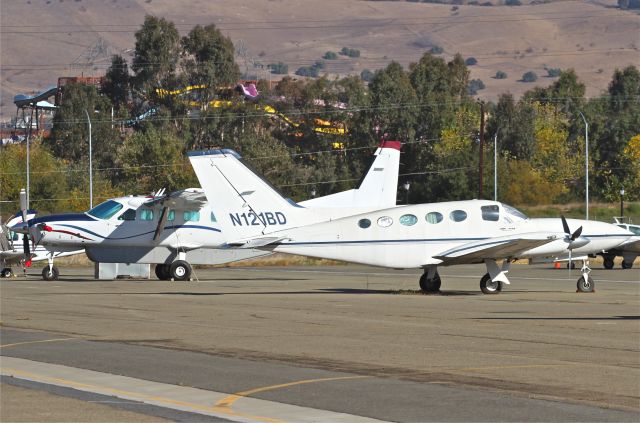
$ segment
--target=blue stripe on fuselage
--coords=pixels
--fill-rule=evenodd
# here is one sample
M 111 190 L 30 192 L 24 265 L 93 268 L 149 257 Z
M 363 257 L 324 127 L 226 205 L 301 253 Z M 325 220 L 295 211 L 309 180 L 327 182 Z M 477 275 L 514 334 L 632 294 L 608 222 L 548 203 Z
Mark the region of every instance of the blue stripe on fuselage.
M 121 237 L 106 237 L 94 232 L 78 226 L 65 224 L 60 224 L 57 226 L 67 227 L 83 231 L 97 237 L 104 239 L 114 240 L 129 239 L 150 234 L 155 232 L 156 229 L 142 233 L 129 236 Z M 190 228 L 197 229 L 207 230 L 217 232 L 222 232 L 219 229 L 200 225 L 173 225 L 171 226 L 165 226 L 165 230 L 170 229 Z

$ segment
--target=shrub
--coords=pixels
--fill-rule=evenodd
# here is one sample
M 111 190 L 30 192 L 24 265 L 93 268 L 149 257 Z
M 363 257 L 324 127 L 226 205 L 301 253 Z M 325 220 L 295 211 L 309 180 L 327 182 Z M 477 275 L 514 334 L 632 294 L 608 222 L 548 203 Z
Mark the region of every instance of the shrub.
M 465 64 L 468 66 L 472 66 L 477 64 L 477 59 L 473 57 L 470 57 L 465 60 Z
M 505 5 L 510 6 L 521 6 L 522 4 L 520 0 L 506 0 L 505 3 Z
M 442 47 L 435 45 L 431 47 L 430 52 L 432 54 L 442 54 L 444 50 L 443 49 Z
M 329 51 L 328 51 L 323 55 L 323 59 L 328 60 L 334 60 L 338 58 L 338 56 L 335 52 Z
M 360 51 L 356 49 L 345 47 L 343 47 L 340 52 L 341 55 L 347 56 L 352 58 L 356 58 L 360 56 Z
M 367 69 L 365 69 L 360 73 L 360 77 L 363 81 L 367 82 L 371 82 L 373 80 L 374 74 L 371 70 Z
M 506 79 L 508 75 L 507 74 L 506 72 L 502 71 L 497 71 L 495 75 L 495 79 Z
M 522 81 L 525 82 L 529 83 L 530 82 L 535 82 L 537 79 L 538 78 L 536 73 L 532 71 L 527 71 L 529 72 L 524 73 L 522 77 Z
M 546 69 L 547 71 L 548 77 L 559 77 L 561 73 L 561 69 L 559 68 L 548 68 Z
M 278 74 L 288 74 L 288 65 L 282 62 L 278 62 L 276 63 L 272 63 L 267 66 L 271 69 L 271 73 Z
M 485 85 L 482 80 L 478 79 L 474 79 L 469 81 L 468 87 L 468 91 L 469 95 L 473 95 L 477 94 L 478 91 L 484 89 Z
M 315 77 L 319 76 L 320 70 L 324 68 L 325 66 L 324 62 L 320 61 L 316 61 L 313 65 L 305 67 L 301 67 L 296 70 L 295 74 L 301 76 L 311 77 Z

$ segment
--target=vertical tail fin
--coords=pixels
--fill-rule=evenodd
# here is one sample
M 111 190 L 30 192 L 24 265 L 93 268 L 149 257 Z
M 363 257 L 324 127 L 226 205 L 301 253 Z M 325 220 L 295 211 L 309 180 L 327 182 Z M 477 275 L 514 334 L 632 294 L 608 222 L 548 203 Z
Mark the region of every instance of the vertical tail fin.
M 285 198 L 265 180 L 256 174 L 240 161 L 240 156 L 235 151 L 224 149 L 188 153 L 192 166 L 226 236 L 228 240 L 253 237 L 299 225 L 306 210 Z
M 357 188 L 301 202 L 299 204 L 305 207 L 357 207 L 386 208 L 395 206 L 396 202 L 401 143 L 397 141 L 382 141 L 379 147 L 375 152 L 367 172 L 360 181 Z

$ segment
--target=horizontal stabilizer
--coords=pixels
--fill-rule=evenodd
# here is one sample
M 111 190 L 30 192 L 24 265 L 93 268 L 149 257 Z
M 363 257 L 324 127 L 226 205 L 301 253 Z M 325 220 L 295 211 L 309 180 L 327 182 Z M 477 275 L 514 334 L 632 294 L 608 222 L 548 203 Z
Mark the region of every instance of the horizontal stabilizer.
M 461 245 L 434 256 L 434 258 L 441 260 L 446 265 L 480 263 L 487 259 L 499 259 L 516 258 L 526 251 L 546 244 L 556 240 L 557 236 L 552 236 L 548 233 L 532 233 L 528 234 L 522 234 L 517 237 L 513 236 L 495 238 L 491 238 L 475 241 Z

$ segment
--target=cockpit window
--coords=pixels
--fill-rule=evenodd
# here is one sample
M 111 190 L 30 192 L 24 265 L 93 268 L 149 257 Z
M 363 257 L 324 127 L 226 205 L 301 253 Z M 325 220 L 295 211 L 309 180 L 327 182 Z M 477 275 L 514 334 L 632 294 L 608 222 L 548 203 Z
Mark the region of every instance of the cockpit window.
M 102 203 L 88 211 L 87 214 L 100 219 L 108 219 L 113 216 L 123 208 L 122 204 L 113 200 L 109 200 Z
M 134 221 L 136 217 L 136 210 L 134 209 L 128 209 L 118 217 L 118 220 L 130 221 Z
M 513 207 L 506 204 L 501 204 L 504 209 L 506 214 L 511 215 L 511 216 L 516 218 L 516 220 L 526 220 L 530 219 L 523 213 L 517 209 Z
M 487 206 L 481 206 L 482 218 L 483 220 L 488 221 L 499 221 L 499 207 L 496 205 L 491 205 Z

